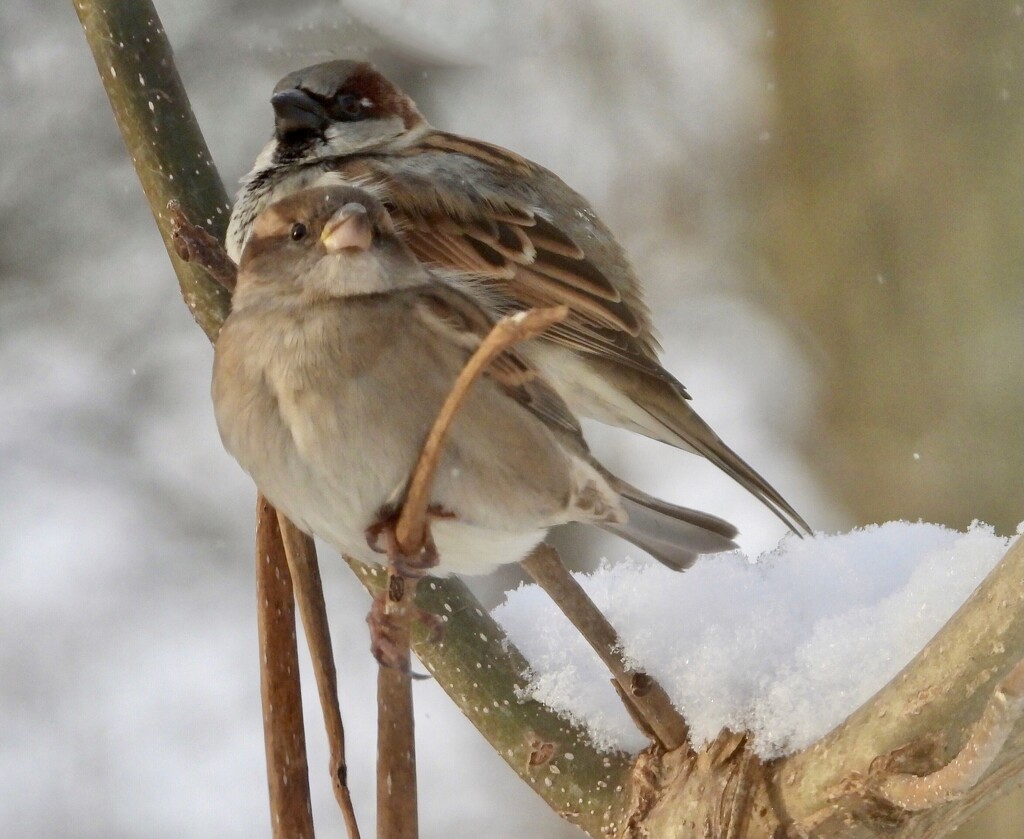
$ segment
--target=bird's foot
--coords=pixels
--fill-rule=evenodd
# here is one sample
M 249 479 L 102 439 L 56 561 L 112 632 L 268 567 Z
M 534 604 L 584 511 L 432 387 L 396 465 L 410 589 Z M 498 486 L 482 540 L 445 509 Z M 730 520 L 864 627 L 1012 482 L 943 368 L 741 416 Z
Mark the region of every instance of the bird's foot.
M 402 638 L 406 633 L 406 629 L 396 615 L 388 610 L 389 591 L 385 590 L 374 597 L 367 619 L 370 635 L 370 651 L 380 666 L 399 670 L 404 673 L 411 672 L 407 642 L 402 644 Z
M 387 554 L 389 565 L 404 577 L 412 579 L 421 579 L 439 564 L 439 556 L 429 528 L 429 521 L 434 518 L 453 518 L 454 514 L 444 510 L 438 505 L 432 505 L 428 510 L 428 517 L 423 546 L 417 553 L 411 556 L 404 554 L 398 542 L 395 530 L 397 523 L 399 511 L 389 507 L 383 508 L 378 514 L 377 521 L 365 530 L 366 542 L 373 551 Z
M 394 596 L 393 584 L 374 597 L 367 620 L 370 632 L 370 648 L 373 656 L 380 666 L 396 669 L 409 675 L 414 679 L 428 679 L 429 675 L 412 672 L 408 648 L 408 627 L 400 617 L 388 609 L 388 601 Z M 405 607 L 409 610 L 409 617 L 421 623 L 427 630 L 429 643 L 437 643 L 443 637 L 444 625 L 441 617 L 410 604 Z M 392 580 L 402 578 L 392 576 Z
M 408 648 L 409 622 L 414 619 L 424 626 L 432 643 L 438 642 L 443 634 L 443 619 L 439 616 L 421 609 L 412 601 L 416 582 L 437 566 L 439 557 L 428 528 L 421 550 L 413 556 L 406 556 L 400 548 L 395 531 L 398 515 L 392 510 L 382 510 L 377 521 L 366 530 L 367 543 L 372 550 L 386 554 L 388 561 L 388 583 L 374 599 L 367 621 L 370 629 L 372 654 L 381 666 L 395 668 L 416 678 L 429 677 L 411 672 Z M 431 516 L 450 515 L 439 511 L 431 511 Z

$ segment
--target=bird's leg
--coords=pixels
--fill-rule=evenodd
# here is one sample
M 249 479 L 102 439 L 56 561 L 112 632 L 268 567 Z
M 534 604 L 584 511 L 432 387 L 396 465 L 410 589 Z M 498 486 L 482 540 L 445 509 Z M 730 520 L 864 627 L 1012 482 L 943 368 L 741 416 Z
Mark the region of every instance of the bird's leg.
M 394 527 L 385 529 L 382 533 L 385 553 L 388 557 L 389 568 L 405 578 L 418 580 L 428 575 L 429 571 L 437 566 L 439 559 L 436 548 L 428 527 L 425 533 L 424 543 L 418 555 L 408 556 L 402 552 L 397 540 Z
M 408 674 L 410 670 L 407 633 L 408 629 L 390 606 L 395 587 L 391 581 L 405 579 L 400 577 L 394 577 L 389 574 L 389 584 L 374 596 L 367 620 L 370 632 L 371 652 L 380 666 L 397 669 Z M 404 635 L 406 643 L 402 643 Z
M 401 511 L 388 504 L 378 512 L 376 522 L 366 529 L 365 535 L 369 547 L 376 552 L 386 554 L 390 566 L 396 569 L 406 578 L 419 579 L 425 576 L 438 565 L 439 556 L 430 531 L 429 522 L 433 519 L 453 519 L 456 515 L 437 504 L 431 504 L 427 509 L 425 529 L 422 547 L 416 556 L 408 556 L 403 552 L 397 538 L 396 527 Z
M 408 671 L 407 635 L 408 629 L 403 618 L 410 617 L 420 622 L 427 630 L 431 641 L 438 641 L 444 626 L 440 617 L 417 607 L 414 602 L 414 591 L 416 583 L 438 564 L 438 554 L 428 527 L 425 534 L 424 545 L 416 556 L 407 556 L 401 550 L 395 532 L 396 514 L 392 511 L 382 510 L 377 522 L 366 530 L 367 543 L 374 550 L 387 555 L 388 583 L 375 597 L 367 621 L 370 628 L 372 653 L 380 665 Z M 430 514 L 447 517 L 451 515 L 439 510 Z

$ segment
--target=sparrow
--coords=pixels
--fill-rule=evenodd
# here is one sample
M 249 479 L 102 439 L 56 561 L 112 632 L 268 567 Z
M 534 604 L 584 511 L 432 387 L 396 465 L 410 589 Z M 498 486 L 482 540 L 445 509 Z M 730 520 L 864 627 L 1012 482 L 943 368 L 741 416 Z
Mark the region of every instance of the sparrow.
M 688 390 L 660 364 L 658 343 L 639 282 L 622 248 L 586 201 L 549 170 L 504 148 L 432 128 L 408 96 L 367 63 L 341 60 L 311 66 L 285 76 L 274 89 L 275 133 L 243 180 L 229 223 L 225 247 L 236 262 L 253 232 L 255 218 L 269 204 L 326 178 L 364 188 L 385 205 L 405 245 L 437 278 L 468 293 L 494 316 L 538 306 L 568 304 L 571 315 L 525 351 L 577 415 L 593 418 L 704 456 L 758 498 L 795 534 L 811 533 L 807 523 L 766 480 L 729 447 L 691 407 Z
M 494 319 L 468 295 L 434 278 L 404 243 L 383 204 L 358 187 L 332 186 L 306 189 L 271 204 L 257 216 L 241 258 L 231 311 L 216 340 L 212 392 L 217 425 L 225 448 L 251 476 L 268 500 L 304 531 L 327 540 L 346 556 L 382 564 L 370 536 L 399 509 L 425 438 L 461 369 L 492 327 Z M 689 567 L 698 554 L 733 549 L 736 528 L 719 518 L 656 500 L 608 473 L 590 454 L 574 414 L 526 356 L 508 349 L 473 386 L 453 425 L 431 490 L 430 531 L 439 562 L 432 574 L 479 574 L 522 559 L 553 526 L 574 521 L 596 525 L 628 539 L 674 569 Z

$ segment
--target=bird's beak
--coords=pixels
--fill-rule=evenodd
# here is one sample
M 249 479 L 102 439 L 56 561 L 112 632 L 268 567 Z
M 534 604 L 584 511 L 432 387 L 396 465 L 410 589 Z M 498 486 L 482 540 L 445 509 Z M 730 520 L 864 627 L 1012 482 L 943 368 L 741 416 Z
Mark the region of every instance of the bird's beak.
M 320 238 L 328 253 L 335 254 L 347 250 L 367 251 L 372 243 L 372 227 L 366 208 L 359 203 L 349 203 L 336 212 L 326 224 Z
M 270 101 L 275 112 L 275 126 L 278 139 L 290 134 L 311 132 L 322 132 L 330 120 L 322 104 L 300 88 L 291 88 L 273 94 Z

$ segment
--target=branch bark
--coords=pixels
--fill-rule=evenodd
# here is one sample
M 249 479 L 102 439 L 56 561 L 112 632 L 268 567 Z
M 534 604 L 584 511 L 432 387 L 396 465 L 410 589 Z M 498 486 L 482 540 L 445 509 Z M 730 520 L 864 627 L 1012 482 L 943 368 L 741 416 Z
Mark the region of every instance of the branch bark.
M 74 4 L 123 138 L 177 276 L 187 307 L 212 342 L 230 308 L 230 294 L 201 268 L 180 260 L 173 246 L 168 203 L 175 198 L 188 218 L 202 222 L 212 234 L 223 240 L 231 205 L 195 118 L 174 62 L 172 51 L 155 8 L 149 0 L 74 0 Z
M 880 782 L 879 791 L 883 797 L 895 805 L 909 811 L 926 810 L 939 804 L 957 800 L 971 791 L 991 767 L 1024 712 L 1024 661 L 1021 661 L 997 687 L 982 715 L 973 727 L 967 742 L 954 759 L 933 773 L 924 776 L 905 773 L 890 774 Z
M 687 745 L 688 726 L 661 686 L 650 675 L 624 666 L 620 651 L 621 643 L 615 630 L 564 566 L 554 549 L 542 543 L 520 564 L 554 601 L 596 652 L 613 676 L 612 682 L 630 714 L 644 733 L 667 751 Z

